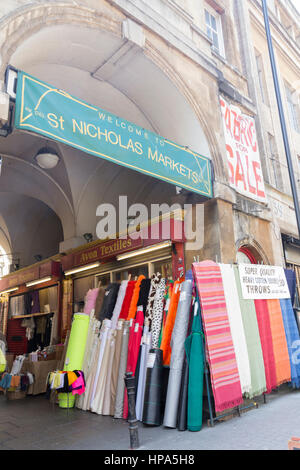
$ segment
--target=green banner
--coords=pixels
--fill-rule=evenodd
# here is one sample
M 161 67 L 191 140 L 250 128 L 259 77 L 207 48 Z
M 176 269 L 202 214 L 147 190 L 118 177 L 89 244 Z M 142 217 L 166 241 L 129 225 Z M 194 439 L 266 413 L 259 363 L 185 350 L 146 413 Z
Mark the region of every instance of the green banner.
M 41 81 L 19 70 L 18 76 L 15 117 L 15 128 L 31 131 L 61 142 L 88 153 L 159 179 L 202 195 L 211 198 L 212 194 L 211 162 L 208 158 L 195 153 L 164 138 L 99 108 L 91 105 Z

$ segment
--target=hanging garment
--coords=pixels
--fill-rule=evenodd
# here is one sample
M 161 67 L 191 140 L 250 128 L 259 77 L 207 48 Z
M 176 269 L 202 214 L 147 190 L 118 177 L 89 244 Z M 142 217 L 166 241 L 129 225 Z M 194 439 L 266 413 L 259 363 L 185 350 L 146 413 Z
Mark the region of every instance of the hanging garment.
M 119 319 L 123 319 L 125 320 L 127 319 L 133 293 L 136 281 L 128 281 L 125 295 L 120 313 L 119 318 Z
M 261 343 L 264 362 L 266 381 L 266 393 L 271 393 L 276 387 L 276 372 L 275 361 L 272 338 L 270 322 L 268 308 L 266 300 L 262 299 L 263 300 L 254 300 L 260 336 Z
M 189 368 L 188 385 L 188 396 L 187 419 L 187 426 L 188 430 L 193 432 L 200 431 L 202 427 L 203 401 L 203 384 L 205 361 L 205 357 L 203 345 L 203 341 L 204 335 L 201 329 L 200 311 L 198 311 L 194 317 L 193 322 L 191 335 L 185 340 L 185 349 Z M 195 303 L 195 308 L 199 304 Z
M 246 398 L 252 398 L 260 395 L 266 391 L 266 380 L 262 350 L 254 302 L 253 300 L 248 300 L 243 298 L 238 268 L 239 267 L 235 266 L 233 268 L 235 277 L 243 323 L 245 336 L 247 345 L 251 377 L 251 388 L 249 392 L 245 393 Z
M 161 411 L 162 401 L 163 373 L 162 350 L 158 349 L 150 349 L 148 357 L 145 388 L 145 392 L 143 414 L 142 422 L 147 425 L 156 426 L 160 426 L 162 419 L 162 409 Z
M 96 310 L 95 309 L 96 301 L 99 291 L 98 287 L 94 289 L 89 289 L 85 298 L 84 310 L 83 312 L 88 315 L 90 315 L 92 311 Z
M 136 315 L 138 304 L 138 302 L 140 291 L 142 281 L 146 278 L 144 277 L 146 276 L 140 275 L 137 280 L 135 285 L 131 301 L 127 318 L 127 320 L 134 319 Z
M 112 320 L 112 329 L 115 329 L 119 318 L 123 303 L 125 296 L 128 283 L 127 279 L 126 281 L 122 281 L 118 292 L 118 295 L 111 320 Z
M 111 319 L 115 305 L 117 300 L 118 292 L 120 287 L 120 283 L 111 283 L 105 290 L 104 300 L 102 306 L 101 311 L 99 315 L 99 320 L 102 321 L 105 319 Z
M 153 317 L 151 325 L 152 341 L 152 348 L 154 349 L 158 348 L 159 344 L 159 339 L 161 330 L 163 313 L 164 303 L 164 296 L 166 283 L 166 279 L 162 278 L 159 283 L 157 287 L 153 307 Z
M 122 343 L 120 360 L 120 364 L 118 376 L 117 390 L 116 395 L 114 417 L 117 418 L 123 418 L 123 410 L 124 396 L 125 384 L 124 379 L 127 365 L 128 349 L 130 322 L 125 320 L 124 325 L 122 339 Z
M 136 369 L 140 348 L 142 334 L 143 330 L 144 316 L 142 308 L 138 308 L 135 320 L 134 320 L 130 329 L 129 339 L 128 346 L 128 356 L 127 363 L 126 372 L 131 372 L 134 377 L 136 374 Z M 127 391 L 125 388 L 124 392 L 123 415 L 123 419 L 127 419 L 128 413 L 128 398 Z
M 286 337 L 289 355 L 290 360 L 291 372 L 291 383 L 294 388 L 300 388 L 300 361 L 299 354 L 297 351 L 300 345 L 300 336 L 291 301 L 290 299 L 281 299 L 280 303 L 282 314 Z
M 176 317 L 171 340 L 171 345 L 172 351 L 170 365 L 170 369 L 167 392 L 166 403 L 165 407 L 163 425 L 167 427 L 176 428 L 177 422 L 178 406 L 181 384 L 183 363 L 185 355 L 184 344 L 187 335 L 192 298 L 193 281 L 188 280 L 183 282 L 181 286 L 180 295 Z
M 273 346 L 275 362 L 277 385 L 278 386 L 284 383 L 291 381 L 291 369 L 284 327 L 280 304 L 280 302 L 277 298 L 277 300 L 267 300 L 267 303 L 269 315 L 271 330 Z
M 294 306 L 295 295 L 296 289 L 296 275 L 294 271 L 290 269 L 284 269 L 287 282 L 289 288 L 292 306 Z
M 117 386 L 118 382 L 118 378 L 120 363 L 122 343 L 122 338 L 124 326 L 124 320 L 119 320 L 117 324 L 116 330 L 115 341 L 115 346 L 113 359 L 112 368 L 110 388 L 110 415 L 113 416 L 114 414 L 116 398 Z
M 177 309 L 180 296 L 180 286 L 183 281 L 178 279 L 174 284 L 171 297 L 165 326 L 160 347 L 163 352 L 163 363 L 166 367 L 170 365 L 171 353 L 171 348 L 170 344 L 173 330 L 175 322 Z
M 146 325 L 144 328 L 143 335 L 141 343 L 141 356 L 139 370 L 139 377 L 137 389 L 136 400 L 136 420 L 142 421 L 144 403 L 145 385 L 146 381 L 147 365 L 148 357 L 151 345 L 151 332 L 150 334 L 148 328 Z
M 224 291 L 220 267 L 212 261 L 206 261 L 199 263 L 194 263 L 193 268 L 194 276 L 199 298 L 206 340 L 207 358 L 209 365 L 216 412 L 221 412 L 226 409 L 238 406 L 243 402 L 241 386 L 228 316 Z
M 155 299 L 156 291 L 162 277 L 160 273 L 156 273 L 158 274 L 153 274 L 151 278 L 151 284 L 148 299 L 146 310 L 145 319 L 145 325 L 147 325 L 151 330 L 151 324 L 153 316 L 153 308 Z
M 143 308 L 144 315 L 146 314 L 146 310 L 148 302 L 148 300 L 151 284 L 151 279 L 143 279 L 141 283 L 140 289 L 138 303 L 137 301 L 137 306 L 142 306 Z
M 226 306 L 227 310 L 230 327 L 238 368 L 241 385 L 242 393 L 249 393 L 251 389 L 251 373 L 246 340 L 239 301 L 234 272 L 232 265 L 219 264 L 221 272 L 226 302 Z

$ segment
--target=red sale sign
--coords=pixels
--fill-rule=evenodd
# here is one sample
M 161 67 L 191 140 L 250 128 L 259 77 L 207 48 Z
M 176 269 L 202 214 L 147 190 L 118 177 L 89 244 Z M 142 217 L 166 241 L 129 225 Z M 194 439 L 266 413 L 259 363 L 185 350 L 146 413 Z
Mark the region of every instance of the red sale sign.
M 267 202 L 260 158 L 255 127 L 255 122 L 253 118 L 242 113 L 239 108 L 227 103 L 222 96 L 220 102 L 225 135 L 227 159 L 228 164 L 230 184 L 235 190 L 243 195 L 261 202 Z

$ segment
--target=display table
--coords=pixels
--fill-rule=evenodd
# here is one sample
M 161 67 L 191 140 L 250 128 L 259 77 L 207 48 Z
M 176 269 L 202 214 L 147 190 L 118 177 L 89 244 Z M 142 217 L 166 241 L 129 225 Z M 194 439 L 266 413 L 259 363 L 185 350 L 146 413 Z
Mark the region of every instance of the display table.
M 29 386 L 27 394 L 30 395 L 36 395 L 41 394 L 46 392 L 47 386 L 47 377 L 49 373 L 56 370 L 58 364 L 58 360 L 49 360 L 34 362 L 25 360 L 22 367 L 21 373 L 25 374 L 27 372 L 33 374 L 34 378 L 34 384 Z

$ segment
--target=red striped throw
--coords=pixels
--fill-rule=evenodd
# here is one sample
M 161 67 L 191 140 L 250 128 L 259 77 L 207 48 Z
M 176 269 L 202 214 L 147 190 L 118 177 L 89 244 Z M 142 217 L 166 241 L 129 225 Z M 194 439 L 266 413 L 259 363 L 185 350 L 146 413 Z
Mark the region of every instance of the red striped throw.
M 241 386 L 233 343 L 227 311 L 223 285 L 220 267 L 212 261 L 206 261 L 193 264 L 193 273 L 200 301 L 203 324 L 206 340 L 206 352 L 209 365 L 216 412 L 220 412 L 226 409 L 235 407 L 239 405 L 243 402 Z

